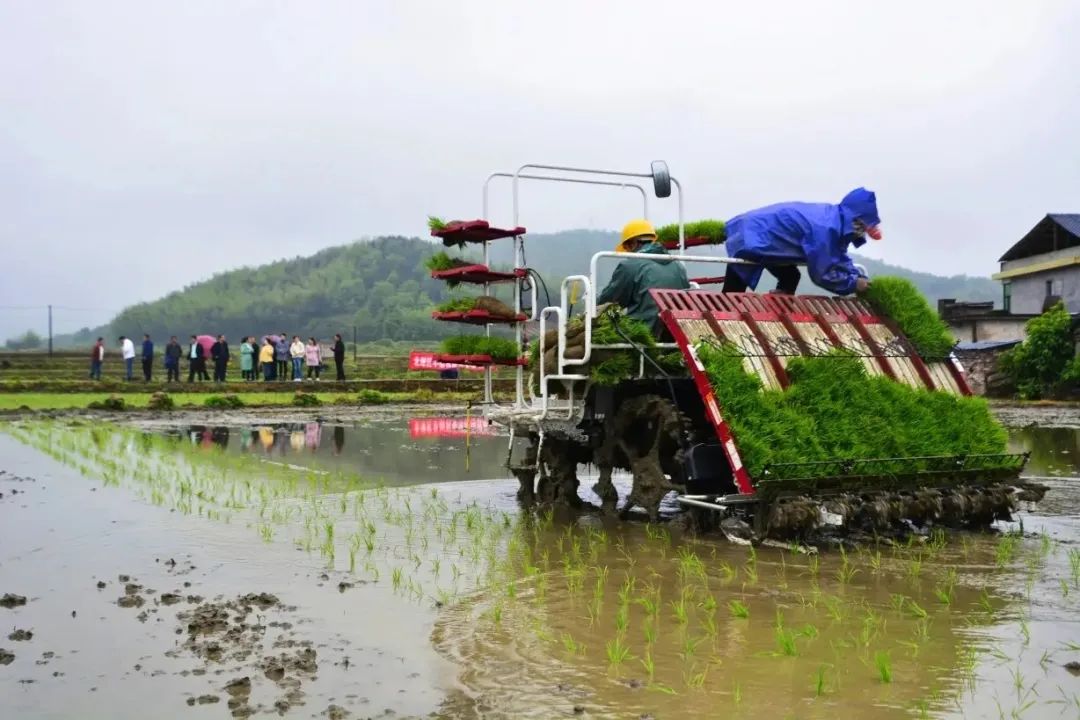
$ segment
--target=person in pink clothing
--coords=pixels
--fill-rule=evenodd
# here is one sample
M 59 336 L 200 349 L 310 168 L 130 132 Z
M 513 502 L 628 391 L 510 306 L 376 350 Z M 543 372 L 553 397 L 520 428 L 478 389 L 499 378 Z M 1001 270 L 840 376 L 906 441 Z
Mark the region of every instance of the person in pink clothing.
M 319 377 L 321 368 L 321 349 L 317 341 L 314 337 L 310 337 L 305 348 L 305 362 L 307 366 L 307 376 L 309 380 L 314 376 L 315 381 L 319 381 Z

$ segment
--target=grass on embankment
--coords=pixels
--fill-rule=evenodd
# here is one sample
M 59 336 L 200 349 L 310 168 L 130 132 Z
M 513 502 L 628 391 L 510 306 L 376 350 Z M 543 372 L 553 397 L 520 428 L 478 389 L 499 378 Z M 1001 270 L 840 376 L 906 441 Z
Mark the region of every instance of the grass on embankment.
M 59 410 L 86 409 L 91 402 L 104 400 L 109 397 L 110 393 L 21 393 L 17 394 L 0 394 L 0 411 L 14 411 L 24 407 L 34 410 Z M 439 392 L 441 393 L 421 392 L 381 393 L 379 403 L 365 402 L 359 399 L 357 394 L 345 394 L 332 392 L 312 393 L 318 397 L 322 405 L 352 405 L 361 406 L 382 404 L 435 403 L 464 403 L 478 398 L 476 393 Z M 280 392 L 259 393 L 233 393 L 247 407 L 293 407 L 293 394 Z M 206 393 L 170 393 L 177 410 L 208 409 L 205 400 L 213 395 Z M 147 408 L 151 393 L 124 393 L 122 397 L 127 407 L 133 409 Z

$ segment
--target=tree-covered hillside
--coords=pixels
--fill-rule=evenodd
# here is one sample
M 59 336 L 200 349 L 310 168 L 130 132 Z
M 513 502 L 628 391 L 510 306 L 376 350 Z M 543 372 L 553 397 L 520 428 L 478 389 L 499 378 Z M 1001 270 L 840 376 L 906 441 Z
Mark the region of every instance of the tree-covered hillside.
M 389 237 L 325 249 L 311 256 L 279 261 L 254 268 L 247 267 L 222 273 L 156 300 L 126 308 L 110 324 L 110 335 L 150 333 L 155 338 L 196 333 L 224 333 L 234 340 L 246 334 L 257 335 L 279 331 L 328 339 L 337 331 L 350 338 L 355 324 L 359 340 L 387 339 L 410 340 L 438 337 L 436 324 L 430 318 L 432 305 L 448 297 L 443 283 L 431 279 L 422 262 L 435 248 L 430 242 L 414 238 Z
M 322 250 L 309 256 L 223 272 L 156 300 L 126 308 L 107 326 L 82 332 L 64 339 L 87 346 L 98 333 L 111 339 L 121 334 L 137 337 L 147 331 L 158 341 L 173 335 L 226 333 L 230 339 L 279 331 L 327 339 L 339 331 L 349 340 L 356 325 L 358 340 L 430 340 L 463 330 L 462 326 L 435 322 L 429 317 L 433 306 L 457 293 L 476 292 L 472 287 L 449 291 L 442 282 L 432 280 L 423 264 L 426 257 L 444 248 L 440 244 L 419 238 L 385 237 Z M 553 304 L 558 302 L 559 279 L 569 274 L 588 274 L 589 260 L 596 251 L 613 249 L 618 235 L 608 232 L 577 230 L 545 235 L 529 235 L 526 261 L 544 275 Z M 1001 289 L 989 279 L 963 276 L 945 277 L 915 272 L 862 257 L 870 275 L 895 275 L 911 279 L 934 302 L 944 296 L 968 301 L 996 299 Z M 513 255 L 510 241 L 496 241 L 492 246 L 492 264 L 508 265 Z M 723 274 L 718 265 L 690 267 L 690 276 Z M 601 284 L 609 277 L 614 261 L 601 264 Z M 508 286 L 501 286 L 497 294 L 508 301 Z M 804 277 L 802 289 L 811 293 L 814 287 Z M 542 290 L 540 304 L 547 304 Z M 770 288 L 763 280 L 762 291 Z

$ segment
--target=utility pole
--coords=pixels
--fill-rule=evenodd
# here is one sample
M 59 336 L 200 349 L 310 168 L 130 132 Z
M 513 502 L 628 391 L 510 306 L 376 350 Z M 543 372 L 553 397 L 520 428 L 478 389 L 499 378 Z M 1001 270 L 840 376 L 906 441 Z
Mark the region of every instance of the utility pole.
M 52 307 L 51 303 L 48 307 L 48 354 L 51 359 L 53 356 L 53 335 L 52 312 Z

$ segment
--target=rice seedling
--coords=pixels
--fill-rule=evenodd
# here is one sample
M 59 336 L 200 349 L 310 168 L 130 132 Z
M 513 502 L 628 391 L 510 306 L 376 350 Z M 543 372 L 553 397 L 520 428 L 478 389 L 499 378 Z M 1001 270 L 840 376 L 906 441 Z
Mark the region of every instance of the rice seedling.
M 567 632 L 563 632 L 561 636 L 561 642 L 566 653 L 570 655 L 580 656 L 585 654 L 585 646 L 581 643 L 575 640 L 571 634 Z
M 620 666 L 631 658 L 629 647 L 624 642 L 623 636 L 618 635 L 606 643 L 605 649 L 609 667 L 616 668 Z
M 706 666 L 705 669 L 700 672 L 694 672 L 693 668 L 684 674 L 684 682 L 688 690 L 689 689 L 701 689 L 704 685 L 707 676 L 708 666 Z
M 700 559 L 688 546 L 682 546 L 679 550 L 677 556 L 678 565 L 677 572 L 681 582 L 686 583 L 691 579 L 696 577 L 705 580 L 707 576 L 703 562 Z
M 825 665 L 819 665 L 814 676 L 814 691 L 815 697 L 821 697 L 825 695 L 827 691 L 827 678 L 826 680 L 827 669 Z
M 643 632 L 647 646 L 653 646 L 656 642 L 658 635 L 657 623 L 653 620 L 647 619 L 643 627 Z
M 1068 551 L 1068 558 L 1070 565 L 1071 577 L 1074 587 L 1080 587 L 1080 549 L 1073 548 Z
M 834 623 L 843 623 L 845 615 L 845 609 L 843 601 L 839 597 L 833 596 L 823 598 L 826 609 L 826 613 Z
M 923 558 L 919 553 L 909 558 L 907 569 L 907 576 L 913 582 L 918 580 L 921 576 L 923 564 Z
M 943 579 L 934 590 L 934 594 L 939 603 L 948 606 L 952 604 L 954 597 L 954 591 L 957 578 L 955 569 L 950 568 Z
M 902 613 L 908 600 L 907 596 L 900 594 L 894 593 L 890 595 L 890 605 L 897 614 Z
M 629 606 L 636 583 L 636 578 L 628 574 L 618 592 L 619 607 L 625 607 Z
M 262 524 L 259 529 L 260 535 L 263 541 L 267 543 L 272 542 L 274 533 L 274 529 L 271 525 L 267 524 Z
M 748 619 L 750 615 L 750 611 L 747 605 L 738 600 L 731 600 L 728 605 L 729 611 L 732 617 L 739 619 Z
M 868 648 L 871 643 L 877 636 L 882 623 L 881 617 L 868 608 L 862 622 L 859 637 L 860 645 L 864 648 Z
M 1001 535 L 996 547 L 996 562 L 999 567 L 1003 568 L 1011 564 L 1015 556 L 1021 539 L 1020 535 L 1009 532 Z
M 795 657 L 799 654 L 796 642 L 796 636 L 794 632 L 782 626 L 779 625 L 774 628 L 774 635 L 779 654 L 789 657 Z
M 706 639 L 704 637 L 695 639 L 684 634 L 679 655 L 682 660 L 687 663 L 691 662 L 695 656 L 699 645 Z
M 1020 632 L 1023 639 L 1023 646 L 1026 647 L 1030 644 L 1031 639 L 1030 628 L 1026 617 L 1021 616 L 1018 621 Z
M 860 358 L 836 354 L 820 357 L 800 357 L 790 360 L 787 370 L 791 383 L 786 390 L 765 390 L 756 376 L 745 372 L 743 354 L 738 347 L 701 344 L 695 349 L 714 388 L 723 388 L 725 418 L 740 443 L 740 454 L 750 476 L 758 476 L 767 464 L 832 460 L 841 457 L 904 457 L 1005 452 L 1006 435 L 981 398 L 959 397 L 905 386 L 886 378 L 868 376 Z M 819 430 L 827 426 L 831 432 L 824 436 Z
M 675 620 L 678 625 L 686 625 L 688 622 L 688 611 L 685 594 L 681 594 L 677 600 L 670 601 L 670 606 Z
M 650 683 L 655 679 L 655 663 L 652 657 L 651 651 L 647 649 L 642 658 L 639 659 Z
M 850 561 L 849 556 L 841 545 L 840 550 L 841 564 L 836 575 L 837 579 L 840 583 L 845 585 L 850 583 L 854 576 L 859 572 Z
M 865 297 L 881 313 L 892 318 L 924 358 L 947 358 L 956 342 L 949 329 L 916 286 L 908 279 L 896 277 L 876 277 Z
M 888 684 L 892 682 L 893 677 L 891 659 L 889 653 L 885 651 L 877 651 L 874 656 L 874 663 L 880 682 Z
M 924 643 L 928 641 L 930 637 L 929 628 L 929 618 L 920 618 L 915 624 L 913 635 L 917 643 Z
M 702 220 L 684 223 L 683 232 L 685 238 L 705 238 L 712 244 L 722 243 L 726 237 L 726 230 L 724 220 Z M 657 240 L 662 243 L 678 243 L 679 237 L 679 224 L 670 224 L 656 228 Z
M 742 700 L 741 685 L 737 680 L 733 686 L 732 698 L 735 706 L 737 707 L 741 706 Z
M 625 633 L 629 625 L 629 610 L 628 606 L 620 606 L 617 610 L 615 616 L 615 623 L 616 631 L 620 634 Z

